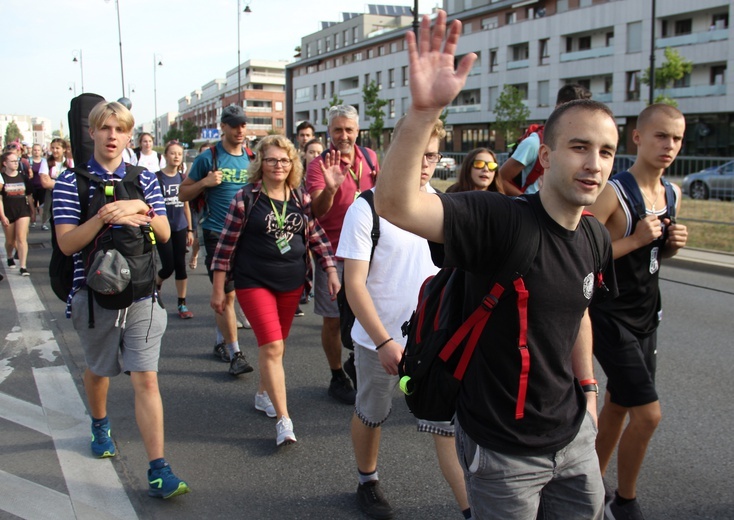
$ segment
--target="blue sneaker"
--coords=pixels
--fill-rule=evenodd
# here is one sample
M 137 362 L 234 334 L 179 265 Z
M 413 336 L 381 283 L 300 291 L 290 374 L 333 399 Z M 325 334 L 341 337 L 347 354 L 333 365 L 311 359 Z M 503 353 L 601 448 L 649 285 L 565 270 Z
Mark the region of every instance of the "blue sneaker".
M 149 488 L 148 492 L 149 496 L 166 499 L 188 493 L 190 490 L 187 483 L 174 475 L 168 463 L 159 469 L 148 469 L 148 476 Z
M 92 423 L 92 433 L 91 450 L 95 457 L 100 458 L 106 458 L 116 456 L 116 449 L 111 437 L 111 432 L 109 420 L 105 420 L 104 422 Z

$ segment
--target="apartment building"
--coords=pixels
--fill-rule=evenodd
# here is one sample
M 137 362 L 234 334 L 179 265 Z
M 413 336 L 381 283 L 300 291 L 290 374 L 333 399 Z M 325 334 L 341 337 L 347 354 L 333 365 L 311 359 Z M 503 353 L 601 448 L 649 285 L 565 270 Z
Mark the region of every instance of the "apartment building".
M 238 103 L 238 84 L 241 85 L 241 103 L 248 119 L 247 132 L 250 140 L 265 136 L 272 132 L 283 133 L 285 125 L 285 71 L 286 61 L 257 60 L 251 59 L 241 64 L 238 78 L 238 67 L 228 71 L 225 79 L 215 79 L 179 99 L 177 123 L 190 120 L 201 129 L 203 138 L 218 136 L 219 121 L 223 107 Z
M 446 150 L 463 151 L 482 145 L 504 150 L 505 144 L 493 128 L 495 102 L 507 83 L 519 88 L 530 111 L 530 121 L 544 121 L 552 111 L 557 90 L 566 83 L 581 83 L 591 90 L 596 100 L 607 103 L 616 115 L 622 138 L 619 151 L 635 153 L 630 132 L 649 98 L 648 87 L 640 82 L 650 62 L 654 26 L 655 66 L 664 62 L 664 49 L 670 47 L 694 63 L 693 70 L 665 93 L 676 99 L 688 122 L 684 152 L 699 155 L 734 155 L 734 92 L 727 88 L 728 65 L 734 57 L 734 44 L 729 25 L 729 0 L 656 0 L 653 24 L 653 0 L 443 0 L 450 20 L 461 19 L 464 31 L 456 54 L 477 53 L 478 59 L 464 89 L 448 108 Z M 303 38 L 301 59 L 286 67 L 289 136 L 298 120 L 310 119 L 320 133 L 325 131 L 324 116 L 334 95 L 363 112 L 362 89 L 367 82 L 376 81 L 388 103 L 385 112 L 386 140 L 391 129 L 410 104 L 405 36 L 413 19 L 395 14 L 391 23 L 375 24 L 372 13 L 357 15 L 344 13 L 342 22 L 325 24 L 321 31 Z M 370 121 L 364 121 L 361 126 L 366 130 Z

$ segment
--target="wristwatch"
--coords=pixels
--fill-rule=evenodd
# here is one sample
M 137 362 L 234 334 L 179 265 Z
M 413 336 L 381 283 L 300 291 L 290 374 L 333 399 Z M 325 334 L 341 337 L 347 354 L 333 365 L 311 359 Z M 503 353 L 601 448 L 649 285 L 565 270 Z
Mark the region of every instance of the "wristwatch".
M 587 384 L 582 386 L 582 390 L 586 393 L 589 392 L 593 392 L 598 396 L 599 391 L 598 386 L 598 384 L 594 383 L 590 383 L 592 384 Z

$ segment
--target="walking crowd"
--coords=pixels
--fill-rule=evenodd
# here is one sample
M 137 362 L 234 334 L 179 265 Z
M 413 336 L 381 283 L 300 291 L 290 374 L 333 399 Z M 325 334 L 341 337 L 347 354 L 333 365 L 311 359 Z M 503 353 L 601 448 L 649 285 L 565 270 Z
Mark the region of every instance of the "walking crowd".
M 417 420 L 417 431 L 432 434 L 440 470 L 464 519 L 643 519 L 636 486 L 648 445 L 662 416 L 655 387 L 656 335 L 662 307 L 658 282 L 660 263 L 686 245 L 687 229 L 676 221 L 682 194 L 661 177 L 679 153 L 686 124 L 682 114 L 670 105 L 651 105 L 640 113 L 633 135 L 638 157 L 623 177 L 610 178 L 619 135 L 612 112 L 580 85 L 564 86 L 546 124 L 533 129 L 501 168 L 492 149 L 470 150 L 447 194 L 438 192 L 429 184 L 441 156 L 439 146 L 446 133 L 439 116 L 462 89 L 476 57 L 471 53 L 454 62 L 461 22 L 446 23 L 446 13 L 439 10 L 433 26 L 423 18 L 419 46 L 413 33 L 407 33 L 412 107 L 399 121 L 382 165 L 375 151 L 358 145 L 359 115 L 354 107 L 339 104 L 328 110 L 328 142 L 322 144 L 308 121 L 298 125 L 295 144 L 280 134 L 265 137 L 251 150 L 246 139 L 247 118 L 239 105 L 223 108 L 220 142 L 204 147 L 186 172 L 183 146 L 173 140 L 156 153 L 151 134 L 139 135 L 139 150 L 129 150 L 135 120 L 127 107 L 117 102 L 99 102 L 89 115 L 92 156 L 73 159 L 68 142 L 54 138 L 47 156 L 40 145 L 9 144 L 1 156 L 0 210 L 8 267 L 27 277 L 28 227 L 53 225 L 59 251 L 73 259 L 73 280 L 65 303 L 86 357 L 84 384 L 92 425 L 91 452 L 100 459 L 117 455 L 106 406 L 110 377 L 127 372 L 135 394 L 135 415 L 148 458 L 149 495 L 166 499 L 190 492 L 189 484 L 175 474 L 164 456 L 163 403 L 158 386 L 158 360 L 168 318 L 160 296 L 164 282 L 173 275 L 178 318 L 195 318 L 187 303 L 187 270 L 198 269 L 199 243 L 205 251 L 204 265 L 211 282 L 212 351 L 234 377 L 259 370 L 253 408 L 275 420 L 276 446 L 297 443 L 296 428 L 289 414 L 284 356 L 292 322 L 313 294 L 315 313 L 322 317 L 320 339 L 330 374 L 327 395 L 353 408 L 351 427 L 358 507 L 371 518 L 388 519 L 396 515 L 379 480 L 378 465 L 382 426 L 391 414 L 406 342 L 401 329 L 415 308 L 423 282 L 446 266 L 465 272 L 460 318 L 465 321 L 480 304 L 528 221 L 540 240 L 523 280 L 528 295 L 526 324 L 516 313 L 515 295 L 501 300 L 480 335 L 459 390 L 454 419 L 446 421 Z M 119 289 L 100 290 L 95 275 L 107 262 L 125 262 L 132 274 Z M 341 290 L 353 314 L 353 354 L 343 360 Z M 256 364 L 247 360 L 238 341 L 238 323 L 252 329 L 258 346 Z M 594 355 L 608 377 L 604 401 L 598 412 Z M 617 448 L 617 483 L 603 479 Z M 598 226 L 599 243 L 585 228 Z

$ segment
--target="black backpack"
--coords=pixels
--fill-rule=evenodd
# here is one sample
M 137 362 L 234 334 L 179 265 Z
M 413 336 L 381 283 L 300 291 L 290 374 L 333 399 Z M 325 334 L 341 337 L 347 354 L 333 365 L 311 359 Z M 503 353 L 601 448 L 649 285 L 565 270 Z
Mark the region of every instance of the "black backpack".
M 355 317 L 353 312 L 347 300 L 344 277 L 342 275 L 341 287 L 337 295 L 337 302 L 339 310 L 341 340 L 344 347 L 350 350 L 354 350 L 354 344 L 351 337 L 351 331 L 354 325 Z M 374 193 L 371 189 L 361 193 L 359 197 L 367 201 L 371 209 L 373 220 L 373 226 L 371 231 L 372 247 L 370 255 L 370 264 L 380 236 L 380 231 L 379 218 L 374 207 Z
M 527 305 L 529 294 L 525 287 L 523 278 L 537 254 L 540 238 L 539 223 L 534 212 L 521 212 L 522 218 L 520 229 L 503 264 L 496 273 L 482 302 L 466 320 L 462 320 L 466 278 L 466 272 L 456 268 L 443 268 L 435 276 L 427 278 L 421 288 L 417 307 L 410 320 L 403 325 L 403 333 L 408 339 L 398 370 L 400 378 L 400 386 L 410 410 L 417 418 L 436 421 L 451 421 L 455 413 L 456 402 L 463 377 L 482 333 L 495 307 L 510 294 L 515 293 L 520 326 L 518 348 L 521 361 L 521 371 L 515 418 L 523 418 L 530 363 L 530 352 L 527 346 Z M 588 213 L 584 213 L 580 223 L 591 243 L 595 265 L 597 287 L 605 289 L 601 273 L 601 253 L 604 242 L 603 225 Z
M 68 116 L 70 142 L 75 165 L 84 165 L 93 156 L 94 150 L 94 143 L 89 133 L 89 124 L 88 117 L 91 110 L 99 103 L 105 101 L 105 98 L 99 95 L 91 93 L 84 93 L 71 100 Z
M 116 226 L 108 225 L 103 228 L 94 239 L 81 251 L 86 273 L 97 252 L 115 249 L 123 255 L 129 264 L 131 272 L 131 281 L 126 290 L 119 294 L 109 295 L 95 292 L 90 289 L 90 293 L 101 307 L 111 309 L 123 309 L 130 306 L 135 300 L 155 294 L 155 238 L 150 226 Z M 80 225 L 94 215 L 105 204 L 114 200 L 144 199 L 144 193 L 138 177 L 145 169 L 125 164 L 125 177 L 117 182 L 104 183 L 96 176 L 79 167 L 73 170 L 76 176 L 80 205 Z M 52 255 L 49 267 L 49 274 L 53 291 L 65 303 L 72 289 L 74 269 L 73 256 L 67 256 L 59 249 L 54 227 L 52 225 Z M 89 187 L 91 182 L 95 182 L 95 191 L 90 202 L 89 197 Z M 90 312 L 90 327 L 93 327 L 93 316 Z
M 644 219 L 646 215 L 646 207 L 638 183 L 632 174 L 628 171 L 623 171 L 614 175 L 612 179 L 618 182 L 623 189 L 623 194 L 635 217 L 640 220 Z M 672 185 L 666 178 L 660 178 L 665 190 L 667 209 L 667 213 L 672 223 L 676 223 L 676 194 Z

